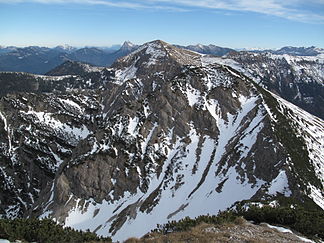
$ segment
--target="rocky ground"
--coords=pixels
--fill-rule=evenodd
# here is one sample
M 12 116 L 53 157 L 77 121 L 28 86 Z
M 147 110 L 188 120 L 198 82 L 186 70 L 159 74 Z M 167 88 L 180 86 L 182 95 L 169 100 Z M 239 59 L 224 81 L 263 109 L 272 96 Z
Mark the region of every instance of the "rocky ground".
M 171 243 L 191 243 L 195 242 L 204 243 L 283 243 L 314 242 L 290 232 L 282 232 L 274 228 L 270 228 L 269 225 L 263 223 L 259 225 L 251 223 L 241 218 L 237 218 L 234 223 L 229 223 L 220 225 L 202 224 L 199 225 L 186 232 L 179 232 L 169 233 L 164 235 L 159 233 L 151 233 L 146 235 L 141 238 L 131 238 L 124 242 L 127 243 L 132 243 L 147 242 L 162 243 L 166 242 Z M 290 231 L 289 229 L 284 231 Z

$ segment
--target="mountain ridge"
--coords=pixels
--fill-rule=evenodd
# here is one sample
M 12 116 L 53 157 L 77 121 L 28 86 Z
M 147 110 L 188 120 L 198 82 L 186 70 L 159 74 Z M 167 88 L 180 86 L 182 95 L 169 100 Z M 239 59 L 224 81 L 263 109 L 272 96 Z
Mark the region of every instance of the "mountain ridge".
M 39 74 L 44 74 L 59 65 L 68 60 L 79 61 L 88 63 L 92 65 L 101 66 L 109 66 L 116 60 L 121 57 L 125 56 L 139 47 L 129 41 L 125 41 L 122 45 L 120 45 L 118 50 L 115 50 L 116 47 L 109 48 L 99 47 L 90 47 L 78 48 L 67 45 L 58 46 L 51 48 L 45 47 L 31 46 L 22 48 L 14 47 L 0 47 L 0 71 L 12 71 L 29 72 Z M 287 54 L 291 55 L 308 57 L 313 56 L 322 55 L 324 52 L 322 48 L 318 48 L 311 46 L 313 47 L 286 47 L 276 50 L 249 50 L 249 52 L 260 53 L 270 53 L 278 55 L 282 55 Z M 197 44 L 187 46 L 175 45 L 175 46 L 204 54 L 223 56 L 237 52 L 235 49 L 217 46 L 212 44 L 206 45 Z

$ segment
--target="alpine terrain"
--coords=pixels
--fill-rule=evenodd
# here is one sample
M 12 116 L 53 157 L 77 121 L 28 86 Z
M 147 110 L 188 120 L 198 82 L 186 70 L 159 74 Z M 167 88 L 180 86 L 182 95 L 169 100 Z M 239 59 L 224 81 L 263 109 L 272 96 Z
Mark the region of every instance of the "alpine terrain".
M 49 217 L 72 228 L 92 231 L 102 236 L 111 236 L 113 240 L 125 240 L 131 236 L 140 237 L 156 227 L 169 221 L 209 214 L 214 214 L 244 200 L 259 202 L 266 200 L 277 204 L 289 198 L 301 203 L 311 201 L 316 207 L 324 209 L 324 132 L 323 113 L 323 61 L 319 60 L 289 59 L 262 53 L 235 52 L 221 58 L 176 47 L 162 41 L 157 40 L 145 44 L 113 63 L 110 68 L 100 68 L 72 61 L 64 63 L 50 72 L 51 76 L 12 72 L 0 72 L 1 93 L 0 106 L 0 217 Z M 313 115 L 293 104 L 307 108 Z M 298 92 L 303 88 L 311 93 Z

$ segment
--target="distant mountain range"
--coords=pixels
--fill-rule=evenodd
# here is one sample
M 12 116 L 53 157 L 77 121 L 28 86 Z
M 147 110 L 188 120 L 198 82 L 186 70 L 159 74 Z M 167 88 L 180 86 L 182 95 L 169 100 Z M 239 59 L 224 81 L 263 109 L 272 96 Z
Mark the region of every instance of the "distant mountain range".
M 212 45 L 213 44 L 208 45 L 196 44 L 198 45 L 180 46 L 176 46 L 178 47 L 186 49 L 197 52 L 203 54 L 208 54 L 212 55 L 221 56 L 225 55 L 231 52 L 236 52 L 234 49 Z
M 0 55 L 6 53 L 13 51 L 17 49 L 17 47 L 11 46 L 8 47 L 0 46 Z
M 0 47 L 0 71 L 10 71 L 27 72 L 37 74 L 44 74 L 61 64 L 67 61 L 76 61 L 88 63 L 97 66 L 109 66 L 117 59 L 128 54 L 137 48 L 137 46 L 127 41 L 117 50 L 106 48 L 87 47 L 79 49 L 69 46 L 59 46 L 52 48 L 33 46 L 23 48 L 11 47 Z
M 12 46 L 6 47 L 0 46 L 0 71 L 10 71 L 27 72 L 37 74 L 45 74 L 66 61 L 76 61 L 85 63 L 96 66 L 108 67 L 119 58 L 127 55 L 138 48 L 139 46 L 127 41 L 122 46 L 115 45 L 110 48 L 104 47 L 90 47 L 78 48 L 66 45 L 59 46 L 52 48 L 33 46 L 22 48 Z M 286 47 L 276 50 L 244 50 L 244 52 L 261 53 L 270 53 L 276 55 L 281 55 L 283 54 L 301 56 L 315 56 L 324 53 L 324 49 L 312 47 Z M 212 44 L 208 45 L 197 44 L 185 46 L 175 45 L 176 47 L 193 51 L 203 54 L 222 56 L 239 52 L 234 49 L 224 47 L 220 47 Z
M 309 47 L 297 47 L 287 46 L 276 50 L 270 50 L 272 49 L 264 50 L 254 50 L 251 52 L 264 53 L 270 53 L 278 55 L 289 54 L 287 55 L 306 56 L 315 56 L 319 54 L 324 53 L 324 49 L 320 48 L 317 48 L 313 46 Z

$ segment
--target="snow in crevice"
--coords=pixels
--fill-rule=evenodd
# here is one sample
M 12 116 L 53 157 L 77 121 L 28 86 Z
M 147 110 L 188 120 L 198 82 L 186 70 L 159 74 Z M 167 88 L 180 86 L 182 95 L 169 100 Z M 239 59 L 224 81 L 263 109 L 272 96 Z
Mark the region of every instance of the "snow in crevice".
M 285 171 L 283 170 L 279 172 L 279 173 L 275 179 L 273 179 L 269 186 L 268 191 L 269 195 L 275 195 L 278 193 L 284 194 L 287 197 L 291 196 L 292 193 L 291 192 L 289 188 L 288 181 L 288 179 Z
M 150 109 L 148 103 L 148 101 L 146 100 L 144 100 L 143 108 L 144 116 L 147 118 L 148 117 L 150 113 Z
M 70 106 L 77 110 L 80 114 L 83 114 L 84 110 L 84 109 L 79 106 L 81 105 L 79 105 L 75 102 L 69 99 L 65 99 L 59 98 L 59 99 L 61 102 Z
M 53 129 L 58 132 L 68 135 L 72 138 L 76 140 L 84 139 L 91 133 L 85 125 L 83 124 L 79 127 L 75 127 L 65 123 L 63 123 L 59 120 L 54 118 L 55 115 L 51 113 L 42 112 L 38 112 L 31 109 L 28 112 L 20 111 L 23 114 L 36 118 L 37 119 L 33 122 L 36 124 L 42 124 L 47 126 Z
M 137 67 L 135 66 L 137 61 L 137 59 L 131 66 L 127 67 L 126 68 L 121 70 L 121 69 L 116 70 L 114 83 L 120 85 L 122 85 L 125 81 L 136 78 Z
M 54 198 L 54 187 L 55 183 L 53 180 L 52 185 L 50 191 L 51 192 L 50 197 L 46 205 L 45 210 L 47 209 L 47 208 L 53 200 Z
M 186 90 L 186 94 L 189 104 L 191 107 L 195 105 L 197 102 L 198 104 L 200 97 L 201 99 L 201 95 L 200 91 L 188 86 Z
M 225 66 L 225 69 L 232 75 L 238 78 L 241 78 L 241 76 L 236 73 L 228 68 L 228 67 Z
M 144 157 L 148 144 L 150 141 L 152 137 L 153 133 L 158 126 L 158 123 L 155 122 L 153 126 L 145 140 L 141 143 L 142 155 L 141 154 L 143 160 L 143 158 Z
M 135 136 L 137 133 L 137 126 L 139 122 L 139 118 L 137 117 L 131 118 L 130 116 L 129 121 L 128 128 L 128 132 L 131 136 Z
M 270 116 L 271 120 L 274 120 L 272 121 L 277 122 L 277 120 L 275 116 L 271 111 L 269 107 L 266 103 L 267 102 L 263 102 L 263 105 L 265 109 L 266 110 L 268 115 Z
M 8 189 L 9 190 L 13 190 L 15 188 L 15 184 L 13 179 L 10 175 L 9 176 L 6 172 L 2 167 L 0 167 L 0 171 L 3 177 L 4 179 L 5 177 L 4 183 L 3 181 L 4 185 L 3 183 L 4 188 Z
M 240 140 L 240 142 L 242 145 L 242 147 L 240 149 L 241 152 L 240 159 L 244 158 L 248 156 L 249 151 L 251 151 L 252 147 L 255 143 L 257 139 L 257 137 L 260 131 L 263 129 L 264 125 L 262 122 L 262 121 L 264 117 L 263 113 L 259 108 L 257 115 L 254 117 L 249 126 L 244 133 Z
M 7 120 L 3 114 L 2 113 L 1 111 L 0 113 L 0 117 L 3 121 L 4 125 L 4 130 L 8 132 L 8 129 Z
M 11 154 L 13 148 L 12 147 L 12 142 L 11 137 L 12 133 L 11 135 L 12 131 L 10 129 L 9 125 L 8 125 L 6 117 L 1 113 L 3 112 L 0 112 L 0 117 L 2 120 L 4 124 L 4 129 L 7 133 L 8 143 L 8 153 Z
M 57 154 L 53 152 L 51 148 L 49 148 L 51 153 L 52 154 L 54 158 L 56 163 L 53 169 L 58 168 L 63 162 L 63 161 Z
M 220 133 L 218 137 L 218 142 L 215 157 L 215 161 L 220 161 L 223 155 L 226 151 L 226 145 L 230 143 L 234 136 L 236 136 L 239 128 L 244 117 L 256 106 L 255 102 L 259 99 L 256 97 L 245 98 L 241 97 L 241 111 L 235 116 L 227 113 L 228 123 L 222 119 L 222 115 L 218 107 L 216 102 L 212 105 L 207 106 L 208 110 L 214 118 L 217 125 Z M 245 137 L 242 138 L 243 145 L 251 148 L 255 142 L 258 134 L 261 130 L 263 126 L 261 122 L 264 117 L 260 111 L 258 113 L 249 125 L 245 133 Z M 215 163 L 214 167 L 218 167 L 218 163 Z M 244 152 L 241 156 L 245 156 Z

